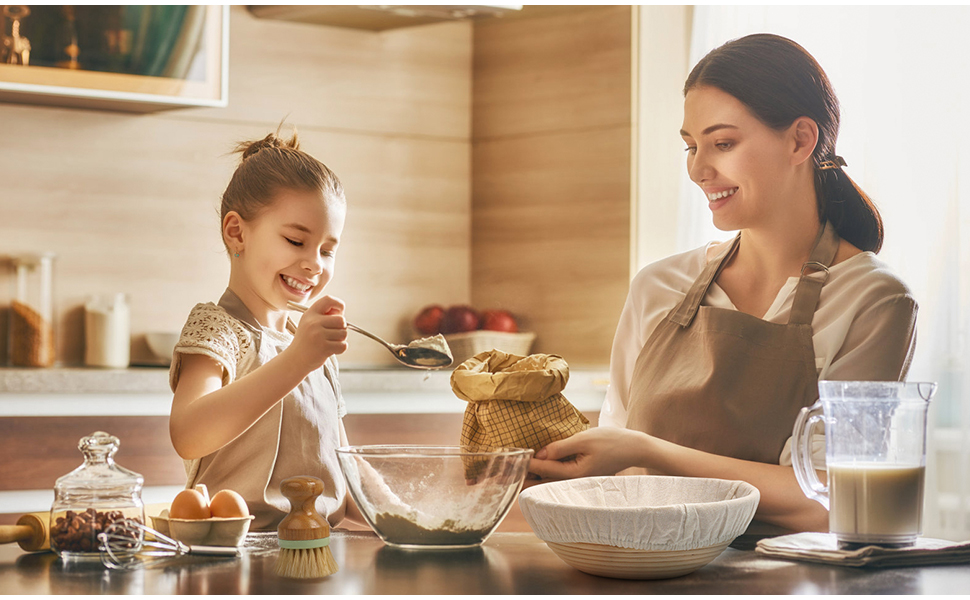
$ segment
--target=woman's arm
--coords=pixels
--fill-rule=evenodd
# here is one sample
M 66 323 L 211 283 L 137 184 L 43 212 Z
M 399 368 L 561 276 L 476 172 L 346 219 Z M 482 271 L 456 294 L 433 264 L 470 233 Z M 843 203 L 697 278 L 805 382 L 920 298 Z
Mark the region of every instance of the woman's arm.
M 725 457 L 685 447 L 633 430 L 604 427 L 597 427 L 549 445 L 538 452 L 531 462 L 529 470 L 545 479 L 563 479 L 601 475 L 613 475 L 629 467 L 642 467 L 660 474 L 696 477 L 705 477 L 745 481 L 755 486 L 762 495 L 756 516 L 759 520 L 797 531 L 828 531 L 828 512 L 818 503 L 807 498 L 799 487 L 792 468 Z
M 176 451 L 184 459 L 200 458 L 221 448 L 239 436 L 298 385 L 312 371 L 320 367 L 329 356 L 343 352 L 346 348 L 346 324 L 343 317 L 343 304 L 337 299 L 324 297 L 313 305 L 302 318 L 292 344 L 277 356 L 247 375 L 222 387 L 222 367 L 212 358 L 197 354 L 183 355 L 170 418 L 170 435 Z

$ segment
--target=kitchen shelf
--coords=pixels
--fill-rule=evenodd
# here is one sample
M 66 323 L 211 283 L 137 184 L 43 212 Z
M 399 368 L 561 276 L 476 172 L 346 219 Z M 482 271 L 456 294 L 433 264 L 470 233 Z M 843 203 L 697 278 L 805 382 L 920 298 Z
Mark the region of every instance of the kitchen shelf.
M 228 103 L 228 53 L 229 9 L 224 6 L 206 6 L 201 45 L 204 49 L 204 78 L 199 80 L 64 68 L 0 64 L 0 102 L 101 109 L 143 113 L 182 107 L 225 107 Z

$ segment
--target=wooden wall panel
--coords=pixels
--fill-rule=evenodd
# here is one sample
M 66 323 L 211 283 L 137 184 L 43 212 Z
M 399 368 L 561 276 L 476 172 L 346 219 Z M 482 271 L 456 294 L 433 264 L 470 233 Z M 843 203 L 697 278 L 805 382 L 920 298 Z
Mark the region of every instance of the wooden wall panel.
M 631 11 L 629 6 L 607 6 L 518 20 L 484 20 L 476 23 L 474 41 L 473 134 L 476 141 L 487 138 L 589 128 L 629 126 L 631 113 Z
M 140 334 L 149 331 L 178 331 L 194 303 L 217 300 L 228 282 L 228 264 L 219 233 L 218 202 L 238 159 L 228 154 L 236 141 L 264 136 L 284 119 L 297 126 L 306 149 L 333 168 L 348 190 L 349 214 L 331 292 L 345 299 L 352 319 L 397 341 L 412 314 L 427 302 L 468 302 L 470 298 L 470 131 L 471 25 L 451 22 L 381 34 L 255 19 L 242 7 L 231 7 L 230 107 L 223 109 L 186 109 L 148 115 L 0 104 L 5 143 L 0 146 L 0 256 L 39 251 L 57 252 L 55 288 L 61 358 L 66 365 L 80 364 L 83 354 L 81 303 L 88 294 L 128 292 L 132 300 L 133 361 L 149 356 Z M 345 366 L 393 364 L 387 352 L 360 337 L 344 357 Z M 0 309 L 9 303 L 11 276 L 0 268 Z
M 599 7 L 579 12 L 505 22 L 498 20 L 475 24 L 473 118 L 472 302 L 477 308 L 502 307 L 518 315 L 524 326 L 539 333 L 534 351 L 561 354 L 574 366 L 607 366 L 613 336 L 629 283 L 631 196 L 631 7 Z

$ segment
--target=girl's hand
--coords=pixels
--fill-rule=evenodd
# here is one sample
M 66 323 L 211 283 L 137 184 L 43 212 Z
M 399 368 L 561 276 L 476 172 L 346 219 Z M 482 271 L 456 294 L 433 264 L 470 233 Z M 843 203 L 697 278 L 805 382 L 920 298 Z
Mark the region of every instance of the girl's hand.
M 323 296 L 308 308 L 301 319 L 290 348 L 295 356 L 307 367 L 307 373 L 320 368 L 329 357 L 346 351 L 348 346 L 346 341 L 348 332 L 343 314 L 344 310 L 344 302 L 330 296 Z
M 631 466 L 645 466 L 638 463 L 638 457 L 642 456 L 650 438 L 645 434 L 628 429 L 605 427 L 596 427 L 562 440 L 554 442 L 539 450 L 530 462 L 529 471 L 539 476 L 544 480 L 569 479 L 590 476 L 613 475 Z

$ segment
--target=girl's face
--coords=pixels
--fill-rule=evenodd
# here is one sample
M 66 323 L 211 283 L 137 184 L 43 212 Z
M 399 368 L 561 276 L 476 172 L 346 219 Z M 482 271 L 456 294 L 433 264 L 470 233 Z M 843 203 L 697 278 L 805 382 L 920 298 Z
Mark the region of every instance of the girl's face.
M 336 251 L 345 221 L 346 209 L 344 203 L 325 199 L 322 193 L 292 190 L 282 190 L 276 196 L 274 201 L 249 221 L 241 221 L 242 251 L 234 263 L 234 271 L 240 270 L 236 283 L 257 306 L 246 303 L 260 322 L 266 324 L 259 315 L 272 310 L 285 310 L 288 300 L 308 304 L 320 296 L 324 288 L 333 276 Z
M 784 198 L 793 193 L 794 183 L 791 155 L 792 142 L 789 132 L 772 130 L 755 117 L 744 104 L 726 92 L 712 86 L 700 86 L 688 91 L 685 100 L 685 115 L 681 134 L 687 146 L 687 164 L 690 178 L 701 187 L 709 203 L 715 226 L 722 230 L 737 230 L 765 224 L 771 220 L 773 214 L 784 209 Z

